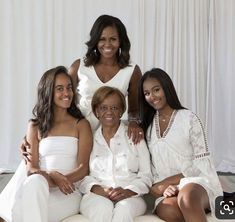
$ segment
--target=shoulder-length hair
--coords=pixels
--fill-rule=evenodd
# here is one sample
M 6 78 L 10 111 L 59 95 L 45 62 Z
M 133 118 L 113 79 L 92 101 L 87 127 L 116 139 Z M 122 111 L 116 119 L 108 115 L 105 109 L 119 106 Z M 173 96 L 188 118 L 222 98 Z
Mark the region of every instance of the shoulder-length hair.
M 126 109 L 126 102 L 125 97 L 122 92 L 118 89 L 114 87 L 107 86 L 103 86 L 99 88 L 98 88 L 94 94 L 92 98 L 91 104 L 92 110 L 95 116 L 97 117 L 96 112 L 96 110 L 101 103 L 108 97 L 111 95 L 117 95 L 119 97 L 120 101 L 121 109 L 122 109 L 122 113 L 124 113 Z
M 145 72 L 140 81 L 139 86 L 139 92 L 140 116 L 142 127 L 144 131 L 145 135 L 148 128 L 153 121 L 154 116 L 156 112 L 156 111 L 153 107 L 149 105 L 145 98 L 143 90 L 143 85 L 146 80 L 150 78 L 158 80 L 164 92 L 168 105 L 173 109 L 179 110 L 180 109 L 185 109 L 181 104 L 177 95 L 175 88 L 171 79 L 167 73 L 163 70 L 159 68 L 154 68 L 149 71 Z
M 37 100 L 36 104 L 33 109 L 32 113 L 35 118 L 31 119 L 34 123 L 34 124 L 38 126 L 40 135 L 42 138 L 47 136 L 48 133 L 52 126 L 54 119 L 54 94 L 55 80 L 57 75 L 62 74 L 66 75 L 70 80 L 72 84 L 72 80 L 71 77 L 68 73 L 67 69 L 63 66 L 59 66 L 49 70 L 44 73 L 39 82 L 37 90 Z M 73 89 L 73 96 L 72 101 L 70 106 L 67 110 L 70 115 L 78 119 L 78 121 L 84 118 L 80 110 L 77 108 L 76 103 L 76 92 L 74 88 Z
M 95 65 L 100 59 L 100 54 L 97 48 L 97 45 L 100 39 L 101 35 L 103 31 L 106 27 L 115 27 L 117 30 L 119 38 L 120 44 L 120 51 L 118 50 L 116 55 L 117 57 L 117 61 L 120 67 L 123 68 L 129 65 L 130 58 L 130 54 L 129 53 L 131 45 L 128 37 L 126 29 L 124 25 L 121 21 L 121 20 L 116 17 L 115 17 L 108 15 L 102 15 L 97 18 L 97 19 L 93 25 L 91 30 L 90 33 L 90 40 L 86 42 L 87 47 L 88 47 L 84 60 L 85 65 L 88 66 Z

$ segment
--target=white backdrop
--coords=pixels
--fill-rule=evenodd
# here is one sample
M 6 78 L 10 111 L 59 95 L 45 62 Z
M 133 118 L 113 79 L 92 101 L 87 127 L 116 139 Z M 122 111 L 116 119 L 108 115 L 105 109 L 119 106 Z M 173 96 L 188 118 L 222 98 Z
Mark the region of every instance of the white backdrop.
M 43 72 L 54 66 L 61 65 L 69 66 L 75 59 L 83 57 L 86 50 L 85 43 L 88 39 L 91 27 L 97 17 L 102 14 L 109 14 L 119 17 L 126 26 L 131 42 L 131 59 L 138 64 L 143 72 L 153 67 L 160 67 L 166 70 L 171 76 L 183 105 L 191 109 L 199 115 L 208 129 L 209 147 L 212 152 L 218 170 L 235 172 L 235 118 L 233 114 L 235 101 L 233 88 L 235 81 L 234 73 L 235 43 L 234 39 L 235 29 L 235 1 L 229 0 L 81 0 L 0 0 L 0 65 L 1 69 L 0 84 L 0 169 L 15 169 L 20 160 L 19 146 L 25 133 L 28 119 L 31 118 L 31 111 L 35 103 L 36 87 Z

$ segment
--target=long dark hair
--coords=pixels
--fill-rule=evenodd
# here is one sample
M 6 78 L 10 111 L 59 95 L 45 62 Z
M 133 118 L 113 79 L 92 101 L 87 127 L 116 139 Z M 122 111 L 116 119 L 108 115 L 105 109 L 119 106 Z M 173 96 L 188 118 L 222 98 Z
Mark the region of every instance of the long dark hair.
M 58 74 L 65 74 L 70 80 L 72 84 L 72 80 L 71 77 L 68 73 L 67 69 L 63 66 L 59 66 L 49 70 L 44 73 L 39 82 L 37 90 L 37 101 L 35 106 L 34 107 L 32 112 L 35 118 L 31 119 L 34 123 L 34 124 L 38 126 L 41 138 L 48 136 L 47 135 L 52 126 L 54 119 L 54 89 L 55 79 Z M 71 105 L 67 110 L 70 115 L 78 119 L 78 121 L 83 118 L 84 118 L 80 110 L 77 108 L 76 103 L 76 92 L 74 88 L 73 89 L 73 93 L 74 95 L 72 99 Z
M 120 44 L 120 52 L 119 54 L 119 50 L 116 55 L 117 57 L 117 61 L 120 67 L 123 68 L 129 65 L 130 55 L 129 53 L 131 45 L 128 37 L 126 29 L 124 25 L 121 21 L 121 20 L 115 17 L 108 15 L 102 15 L 97 18 L 97 19 L 93 25 L 93 26 L 90 32 L 90 40 L 85 43 L 88 47 L 84 60 L 85 65 L 88 66 L 95 65 L 100 59 L 100 54 L 97 48 L 97 45 L 100 39 L 100 37 L 102 33 L 105 28 L 110 26 L 116 28 L 118 33 Z
M 143 90 L 143 84 L 146 80 L 150 78 L 157 79 L 162 87 L 165 94 L 166 100 L 169 106 L 173 109 L 179 110 L 180 109 L 185 109 L 181 104 L 177 95 L 175 88 L 171 79 L 167 73 L 163 70 L 159 68 L 154 68 L 149 71 L 145 72 L 141 79 L 139 83 L 139 98 L 141 126 L 143 128 L 145 135 L 148 128 L 153 121 L 154 116 L 156 112 L 156 111 L 153 107 L 149 105 L 145 98 Z

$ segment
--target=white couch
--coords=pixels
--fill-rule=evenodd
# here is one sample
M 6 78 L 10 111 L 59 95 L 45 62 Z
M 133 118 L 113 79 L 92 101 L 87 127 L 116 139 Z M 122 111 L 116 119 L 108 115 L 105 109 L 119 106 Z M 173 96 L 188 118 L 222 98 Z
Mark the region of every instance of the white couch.
M 136 217 L 134 221 L 137 222 L 165 222 L 156 216 L 149 213 L 148 214 L 144 214 L 146 215 Z M 66 218 L 61 222 L 89 222 L 89 220 L 87 218 L 80 214 Z M 214 218 L 210 215 L 207 216 L 208 222 L 229 222 L 232 220 L 219 220 L 215 218 Z M 235 221 L 234 219 L 233 222 Z
M 145 215 L 136 217 L 134 221 L 137 222 L 165 222 L 159 218 L 151 213 L 151 209 L 153 209 L 154 200 L 153 199 L 150 195 L 146 195 L 144 198 L 147 203 L 148 209 L 147 213 Z M 71 216 L 61 221 L 62 222 L 89 222 L 89 220 L 84 216 L 80 214 L 76 214 L 78 215 Z M 235 220 L 219 220 L 213 217 L 212 217 L 209 213 L 207 217 L 208 221 L 209 222 L 235 222 Z

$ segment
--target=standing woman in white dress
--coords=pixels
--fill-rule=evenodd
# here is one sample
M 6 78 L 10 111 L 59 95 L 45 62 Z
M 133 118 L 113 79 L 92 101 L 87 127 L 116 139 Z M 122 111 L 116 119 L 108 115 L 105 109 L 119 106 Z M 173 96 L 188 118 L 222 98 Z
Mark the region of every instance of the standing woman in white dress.
M 151 156 L 154 181 L 151 191 L 152 195 L 156 198 L 154 212 L 162 219 L 168 222 L 174 221 L 199 222 L 206 222 L 206 215 L 205 211 L 210 209 L 214 215 L 215 202 L 215 198 L 222 195 L 222 189 L 208 150 L 205 134 L 200 120 L 195 114 L 182 106 L 177 95 L 172 81 L 165 71 L 155 68 L 144 74 L 141 80 L 139 89 L 140 109 L 142 123 Z
M 72 80 L 65 67 L 60 66 L 46 71 L 40 81 L 38 87 L 38 97 L 37 102 L 33 110 L 34 118 L 29 121 L 27 132 L 27 140 L 30 145 L 30 155 L 26 165 L 22 162 L 11 180 L 2 192 L 0 196 L 0 217 L 9 222 L 57 222 L 71 215 L 77 214 L 79 210 L 81 195 L 76 186 L 81 179 L 88 174 L 89 166 L 89 160 L 92 144 L 92 132 L 89 124 L 76 106 L 75 94 L 72 84 Z
M 129 137 L 132 137 L 133 142 L 136 143 L 143 139 L 143 134 L 142 130 L 138 125 L 139 119 L 138 100 L 138 83 L 142 75 L 139 66 L 131 62 L 129 53 L 131 45 L 124 25 L 118 18 L 108 15 L 101 15 L 96 20 L 90 32 L 90 39 L 86 44 L 88 48 L 84 59 L 78 59 L 74 61 L 69 70 L 69 72 L 77 89 L 79 97 L 79 101 L 78 105 L 81 111 L 90 122 L 92 130 L 94 131 L 99 127 L 99 122 L 92 112 L 91 105 L 91 100 L 94 93 L 99 87 L 104 86 L 117 87 L 128 99 L 128 118 L 129 122 L 128 133 Z

